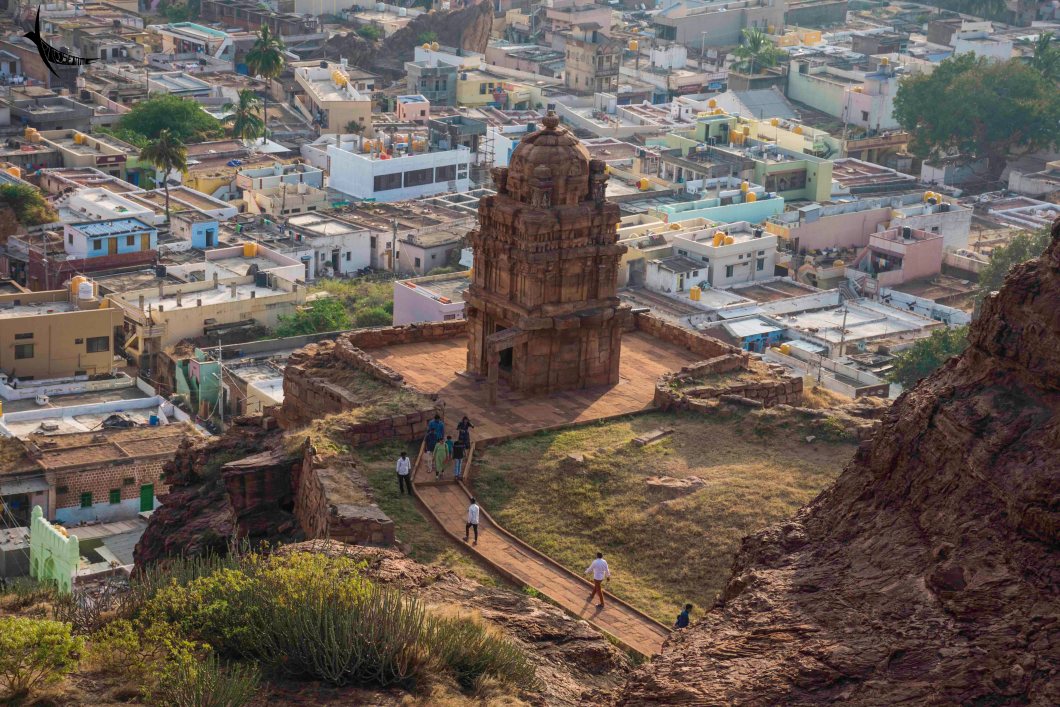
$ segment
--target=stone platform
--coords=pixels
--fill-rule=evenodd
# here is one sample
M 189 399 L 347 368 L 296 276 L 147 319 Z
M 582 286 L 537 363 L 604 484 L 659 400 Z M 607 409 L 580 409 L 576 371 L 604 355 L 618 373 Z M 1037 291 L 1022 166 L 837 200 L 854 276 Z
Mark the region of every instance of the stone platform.
M 454 428 L 462 415 L 468 415 L 475 426 L 473 439 L 487 440 L 575 422 L 584 422 L 652 408 L 656 380 L 664 374 L 703 358 L 676 345 L 640 332 L 628 332 L 623 337 L 619 384 L 615 386 L 568 391 L 542 397 L 524 398 L 500 382 L 496 406 L 489 406 L 487 383 L 466 374 L 467 338 L 463 337 L 383 347 L 370 351 L 374 358 L 402 375 L 407 383 L 425 393 L 436 393 L 440 403 L 445 405 L 447 427 Z

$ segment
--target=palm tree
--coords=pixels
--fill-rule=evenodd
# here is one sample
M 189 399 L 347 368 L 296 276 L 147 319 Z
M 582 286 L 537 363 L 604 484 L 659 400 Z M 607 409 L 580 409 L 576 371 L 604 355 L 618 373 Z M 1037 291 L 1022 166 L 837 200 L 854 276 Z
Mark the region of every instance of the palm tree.
M 151 142 L 141 150 L 140 156 L 158 169 L 163 171 L 163 184 L 165 192 L 166 221 L 169 222 L 170 214 L 169 175 L 174 171 L 182 172 L 187 169 L 187 150 L 184 144 L 177 138 L 171 135 L 169 129 L 162 129 L 157 139 Z
M 760 68 L 766 68 L 776 65 L 782 53 L 761 29 L 755 28 L 746 28 L 742 30 L 742 44 L 733 51 L 738 60 L 734 65 L 738 70 L 753 74 Z
M 225 104 L 222 109 L 226 113 L 221 120 L 225 124 L 231 124 L 232 135 L 245 142 L 253 140 L 263 135 L 265 127 L 264 121 L 259 114 L 262 102 L 253 91 L 245 89 L 238 92 L 238 102 L 234 104 L 230 103 Z
M 245 61 L 251 74 L 262 77 L 269 81 L 279 76 L 286 66 L 285 46 L 281 38 L 272 34 L 267 25 L 262 25 L 255 43 L 246 56 Z M 268 136 L 267 125 L 267 109 L 268 87 L 266 87 L 263 106 L 264 126 L 263 134 L 266 140 Z

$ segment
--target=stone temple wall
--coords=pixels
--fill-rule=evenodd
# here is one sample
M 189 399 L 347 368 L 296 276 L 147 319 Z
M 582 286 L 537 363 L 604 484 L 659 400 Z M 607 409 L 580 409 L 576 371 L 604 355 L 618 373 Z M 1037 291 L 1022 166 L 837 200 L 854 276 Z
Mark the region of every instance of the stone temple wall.
M 354 330 L 339 338 L 349 342 L 351 346 L 362 349 L 371 349 L 397 345 L 442 340 L 467 335 L 468 323 L 463 318 L 451 321 L 421 323 L 398 326 Z
M 710 359 L 727 354 L 742 355 L 745 362 L 749 359 L 749 353 L 715 338 L 710 337 L 684 328 L 646 312 L 635 312 L 632 321 L 632 329 L 683 348 L 706 359 Z

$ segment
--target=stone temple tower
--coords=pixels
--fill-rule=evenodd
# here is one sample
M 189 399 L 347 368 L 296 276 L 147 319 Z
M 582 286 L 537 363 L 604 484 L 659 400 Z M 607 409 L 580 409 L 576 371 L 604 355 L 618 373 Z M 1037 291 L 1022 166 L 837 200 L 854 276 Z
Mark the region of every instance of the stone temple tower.
M 479 201 L 479 229 L 469 235 L 475 259 L 472 281 L 465 295 L 469 334 L 467 369 L 489 379 L 491 400 L 495 399 L 498 379 L 506 380 L 511 390 L 530 395 L 618 383 L 622 331 L 631 318 L 629 306 L 621 304 L 616 294 L 617 267 L 626 247 L 617 244 L 618 205 L 607 202 L 605 192 L 607 177 L 604 162 L 590 159 L 587 151 L 550 111 L 542 129 L 525 137 L 512 153 L 509 167 L 492 170 L 497 194 Z

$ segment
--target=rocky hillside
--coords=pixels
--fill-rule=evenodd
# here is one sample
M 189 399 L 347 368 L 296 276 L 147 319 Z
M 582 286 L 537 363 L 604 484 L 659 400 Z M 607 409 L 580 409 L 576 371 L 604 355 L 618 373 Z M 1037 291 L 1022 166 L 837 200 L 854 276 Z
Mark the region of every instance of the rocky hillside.
M 1000 293 L 989 300 L 971 332 L 969 349 L 894 403 L 874 438 L 865 442 L 838 481 L 789 522 L 745 539 L 730 581 L 717 606 L 690 629 L 673 635 L 660 657 L 637 672 L 617 704 L 874 704 L 1060 704 L 1060 265 L 1060 221 L 1051 246 L 1041 258 L 1016 268 Z

